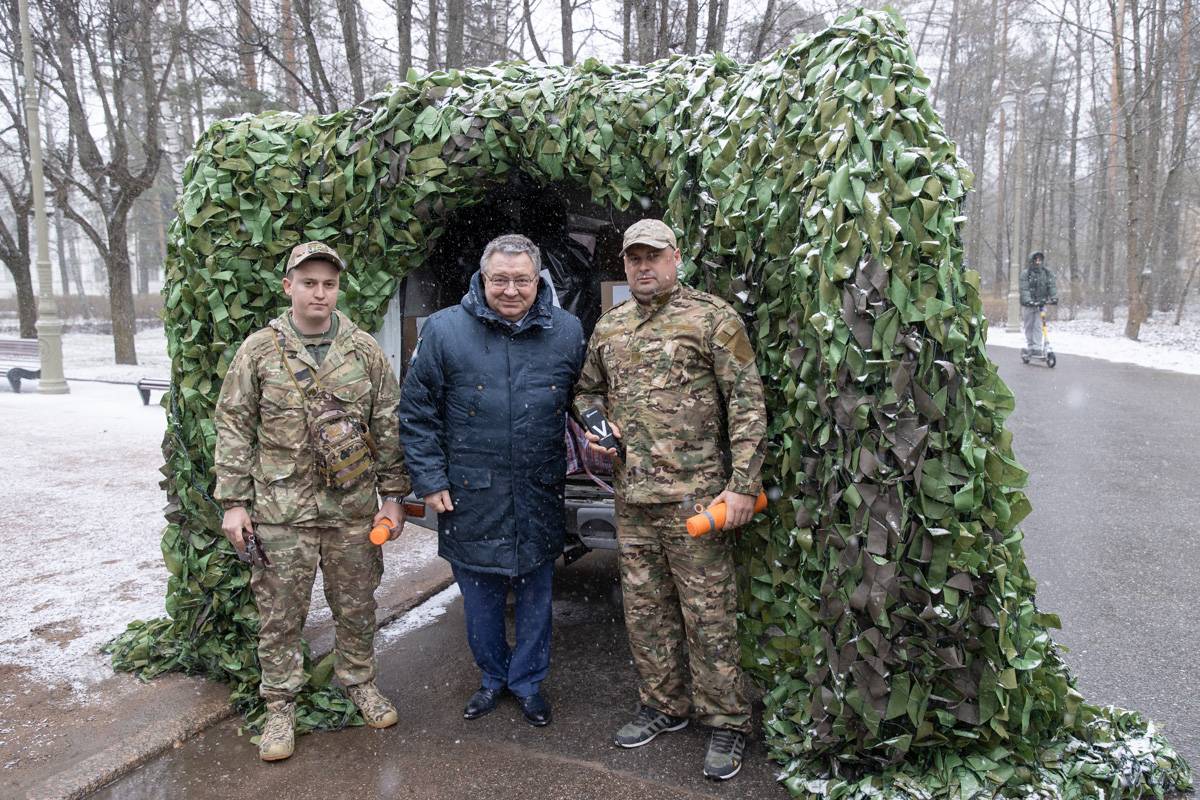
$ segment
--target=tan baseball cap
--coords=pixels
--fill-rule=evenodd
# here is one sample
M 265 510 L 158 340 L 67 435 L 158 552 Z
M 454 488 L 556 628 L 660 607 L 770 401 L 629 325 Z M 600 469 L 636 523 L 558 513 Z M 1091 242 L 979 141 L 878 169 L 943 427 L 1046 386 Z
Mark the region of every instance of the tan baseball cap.
M 669 248 L 676 251 L 678 247 L 675 234 L 672 229 L 659 219 L 643 219 L 631 225 L 625 232 L 621 252 L 622 256 L 628 248 L 636 244 L 642 244 L 657 249 Z
M 329 261 L 340 271 L 346 270 L 346 264 L 334 249 L 320 242 L 312 241 L 297 245 L 291 250 L 286 269 L 290 271 L 304 262 L 313 259 L 319 259 Z

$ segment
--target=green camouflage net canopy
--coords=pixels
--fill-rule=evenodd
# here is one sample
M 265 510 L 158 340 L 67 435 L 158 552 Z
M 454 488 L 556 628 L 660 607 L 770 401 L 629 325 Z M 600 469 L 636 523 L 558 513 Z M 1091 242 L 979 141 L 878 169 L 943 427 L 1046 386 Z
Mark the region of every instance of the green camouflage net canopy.
M 170 227 L 165 315 L 172 369 L 164 484 L 172 500 L 161 548 L 169 571 L 168 618 L 135 624 L 112 645 L 115 665 L 150 675 L 174 668 L 232 682 L 235 702 L 256 721 L 256 613 L 245 569 L 219 532 L 220 509 L 212 500 L 213 405 L 236 346 L 282 307 L 279 281 L 289 248 L 307 238 L 331 243 L 347 261 L 342 307 L 366 329 L 376 330 L 400 279 L 430 254 L 451 213 L 478 203 L 513 170 L 542 182 L 583 186 L 601 207 L 653 201 L 681 236 L 686 278 L 732 301 L 750 319 L 771 416 L 767 477 L 784 495 L 741 539 L 743 662 L 765 691 L 764 734 L 789 791 L 814 798 L 1158 795 L 1191 785 L 1188 766 L 1139 714 L 1085 704 L 1048 633 L 1058 620 L 1037 610 L 1017 524 L 1031 511 L 1004 423 L 1014 400 L 986 356 L 978 274 L 962 269 L 961 206 L 972 178 L 943 131 L 898 17 L 862 11 L 761 63 L 739 66 L 721 55 L 671 59 L 645 67 L 604 65 L 592 59 L 572 68 L 513 64 L 417 77 L 355 108 L 320 118 L 267 114 L 218 122 L 207 132 L 185 168 L 179 214 Z M 299 706 L 301 730 L 358 723 L 353 706 L 328 684 L 331 663 L 317 664 Z

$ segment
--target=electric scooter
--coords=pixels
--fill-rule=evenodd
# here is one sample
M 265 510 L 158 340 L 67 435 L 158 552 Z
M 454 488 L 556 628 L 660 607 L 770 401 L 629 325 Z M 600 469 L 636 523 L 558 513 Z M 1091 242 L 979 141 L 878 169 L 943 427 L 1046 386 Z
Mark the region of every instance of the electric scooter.
M 1039 313 L 1041 322 L 1042 342 L 1041 346 L 1037 348 L 1023 348 L 1021 352 L 1022 363 L 1028 364 L 1033 360 L 1043 361 L 1048 368 L 1055 368 L 1057 359 L 1049 343 L 1045 309 L 1045 304 L 1040 304 Z

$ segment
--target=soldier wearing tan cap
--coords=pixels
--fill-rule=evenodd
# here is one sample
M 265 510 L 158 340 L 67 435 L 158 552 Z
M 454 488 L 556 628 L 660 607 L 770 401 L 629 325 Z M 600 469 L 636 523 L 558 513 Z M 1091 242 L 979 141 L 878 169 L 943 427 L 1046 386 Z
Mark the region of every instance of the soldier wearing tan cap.
M 616 460 L 616 502 L 621 580 L 627 632 L 640 680 L 640 711 L 616 733 L 615 744 L 628 748 L 643 746 L 662 733 L 683 728 L 691 717 L 714 729 L 702 771 L 708 778 L 731 779 L 741 767 L 745 734 L 750 730 L 750 705 L 742 685 L 736 617 L 736 590 L 729 530 L 750 521 L 760 488 L 766 426 L 765 404 L 753 350 L 738 313 L 721 299 L 680 285 L 676 274 L 681 258 L 674 231 L 660 220 L 644 219 L 627 228 L 621 252 L 632 298 L 603 314 L 593 333 L 576 393 L 576 411 L 599 407 L 626 448 L 624 460 Z M 707 506 L 719 500 L 728 505 L 725 529 L 693 540 L 686 531 L 686 520 L 696 504 Z
M 239 553 L 245 553 L 248 536 L 257 536 L 270 562 L 252 565 L 251 584 L 260 616 L 258 654 L 261 667 L 260 695 L 269 709 L 259 746 L 260 758 L 270 761 L 288 758 L 294 750 L 295 695 L 305 684 L 301 636 L 316 571 L 320 565 L 336 628 L 335 673 L 369 726 L 386 727 L 396 723 L 397 711 L 374 685 L 375 592 L 383 571 L 381 549 L 369 541 L 370 528 L 385 517 L 394 523 L 393 539 L 405 521 L 400 502 L 411 486 L 403 462 L 395 414 L 399 396 L 397 381 L 378 343 L 335 308 L 345 263 L 334 249 L 320 242 L 306 242 L 292 249 L 281 286 L 291 302 L 290 309 L 245 340 L 234 356 L 225 377 L 214 416 L 216 432 L 214 497 L 225 507 L 222 530 Z

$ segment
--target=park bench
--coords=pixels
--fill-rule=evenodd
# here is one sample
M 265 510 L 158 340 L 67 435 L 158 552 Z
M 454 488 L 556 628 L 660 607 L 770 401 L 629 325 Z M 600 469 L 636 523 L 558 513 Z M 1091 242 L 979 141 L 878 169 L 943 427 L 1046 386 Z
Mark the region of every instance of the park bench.
M 6 376 L 14 393 L 19 393 L 21 381 L 25 379 L 40 379 L 40 358 L 38 341 L 31 339 L 0 339 L 0 376 Z
M 149 405 L 151 391 L 156 390 L 167 391 L 170 387 L 170 381 L 166 379 L 144 378 L 138 380 L 136 384 L 138 392 L 140 393 L 144 405 Z

